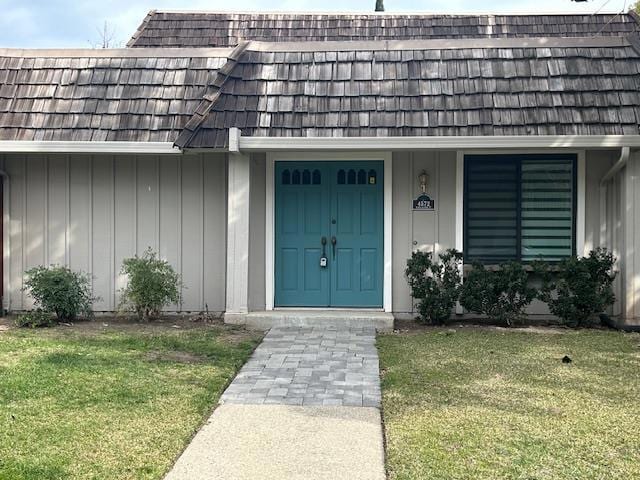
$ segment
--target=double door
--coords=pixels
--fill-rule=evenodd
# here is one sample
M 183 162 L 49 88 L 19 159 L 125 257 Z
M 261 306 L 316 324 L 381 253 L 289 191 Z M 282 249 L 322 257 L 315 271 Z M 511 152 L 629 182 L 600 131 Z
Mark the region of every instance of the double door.
M 376 161 L 328 162 L 276 162 L 275 171 L 275 307 L 382 307 L 384 232 L 383 162 Z

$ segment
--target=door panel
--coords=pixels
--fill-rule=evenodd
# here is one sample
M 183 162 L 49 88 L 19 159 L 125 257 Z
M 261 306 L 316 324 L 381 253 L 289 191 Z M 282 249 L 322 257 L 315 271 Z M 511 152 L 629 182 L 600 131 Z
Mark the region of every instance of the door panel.
M 336 247 L 338 257 L 332 270 L 331 295 L 331 305 L 339 307 L 382 307 L 383 269 L 383 200 L 383 162 L 340 162 L 332 166 L 333 189 L 332 202 L 332 235 L 336 237 Z
M 277 162 L 275 172 L 276 198 L 275 221 L 275 306 L 328 306 L 330 301 L 329 276 L 326 268 L 320 268 L 320 259 L 322 251 L 321 238 L 327 235 L 329 228 L 329 189 L 321 170 L 309 163 Z
M 275 170 L 276 199 L 275 218 L 275 306 L 287 306 L 382 307 L 383 261 L 383 162 L 277 162 Z M 327 267 L 320 267 L 322 251 L 321 238 L 326 237 L 325 254 L 327 258 Z M 330 241 L 333 237 L 336 241 L 335 247 Z

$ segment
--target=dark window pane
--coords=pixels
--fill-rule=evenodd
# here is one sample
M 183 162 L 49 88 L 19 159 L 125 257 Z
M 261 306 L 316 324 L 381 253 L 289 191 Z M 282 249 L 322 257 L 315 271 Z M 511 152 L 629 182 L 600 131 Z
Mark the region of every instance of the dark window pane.
M 367 183 L 366 180 L 367 175 L 365 170 L 362 169 L 358 171 L 357 182 L 358 184 L 363 185 Z
M 537 259 L 558 261 L 573 254 L 574 243 L 575 155 L 561 155 L 465 156 L 464 235 L 465 260 L 470 261 L 480 261 L 484 263 L 498 263 L 509 260 L 531 261 Z
M 558 261 L 571 255 L 573 251 L 573 200 L 574 196 L 573 173 L 573 160 L 555 160 L 551 158 L 547 161 L 523 160 L 521 167 L 521 257 L 524 262 L 539 259 L 550 261 Z
M 345 184 L 346 182 L 346 175 L 345 171 L 341 169 L 341 170 L 338 171 L 337 179 L 337 183 L 340 184 Z
M 351 169 L 348 171 L 347 182 L 349 184 L 356 184 L 356 174 L 355 170 Z
M 305 169 L 303 172 L 302 177 L 302 184 L 307 185 L 311 184 L 311 175 L 310 171 Z
M 517 257 L 517 213 L 518 195 L 517 178 L 518 170 L 516 162 L 498 158 L 487 158 L 468 159 L 466 171 L 467 182 L 465 199 L 467 220 L 466 231 L 466 246 L 465 251 L 467 259 L 481 261 L 487 263 L 497 263 Z
M 291 181 L 291 177 L 290 172 L 288 169 L 282 172 L 282 184 L 287 185 L 289 185 Z
M 292 176 L 292 184 L 296 184 L 296 185 L 300 184 L 300 174 L 299 170 L 294 170 Z
M 313 171 L 312 180 L 312 184 L 316 185 L 320 185 L 321 183 L 321 172 L 317 169 Z

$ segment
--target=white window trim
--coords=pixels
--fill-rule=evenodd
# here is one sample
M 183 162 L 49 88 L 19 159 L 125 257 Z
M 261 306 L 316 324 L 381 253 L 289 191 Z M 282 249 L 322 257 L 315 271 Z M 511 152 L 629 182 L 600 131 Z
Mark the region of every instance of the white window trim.
M 384 312 L 392 312 L 392 251 L 392 198 L 392 153 L 388 151 L 367 153 L 363 152 L 267 152 L 266 163 L 265 233 L 265 300 L 266 310 L 274 310 L 275 288 L 275 161 L 384 161 L 384 212 L 383 307 Z

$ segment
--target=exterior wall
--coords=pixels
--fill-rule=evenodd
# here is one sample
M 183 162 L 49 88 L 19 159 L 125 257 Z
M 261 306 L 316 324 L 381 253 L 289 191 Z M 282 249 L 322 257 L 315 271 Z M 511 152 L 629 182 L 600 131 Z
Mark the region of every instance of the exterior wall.
M 411 317 L 414 311 L 404 272 L 406 261 L 414 249 L 438 253 L 455 246 L 456 164 L 456 151 L 424 152 L 396 152 L 393 157 L 394 179 L 393 232 L 394 252 L 393 297 L 394 313 L 400 318 Z M 587 252 L 600 245 L 600 179 L 620 155 L 620 151 L 590 151 L 585 153 L 585 241 L 584 250 Z M 418 176 L 423 170 L 430 176 L 427 192 L 435 201 L 435 212 L 412 212 L 411 201 L 419 192 Z M 549 315 L 547 306 L 540 302 L 534 302 L 529 309 L 529 315 Z
M 622 227 L 622 233 L 618 240 L 621 245 L 622 265 L 620 278 L 622 286 L 622 302 L 620 315 L 623 323 L 636 325 L 640 325 L 640 151 L 633 151 L 630 156 L 629 160 L 619 179 L 621 198 L 620 216 Z
M 401 318 L 412 318 L 414 309 L 404 274 L 406 262 L 414 248 L 438 253 L 455 246 L 456 176 L 456 151 L 418 151 L 413 152 L 394 152 L 392 161 L 393 175 L 393 286 L 392 297 L 394 314 Z M 265 310 L 265 187 L 266 175 L 264 154 L 252 154 L 251 161 L 249 276 L 249 310 L 254 311 Z M 585 153 L 585 195 L 584 250 L 589 251 L 601 244 L 600 181 L 602 177 L 619 156 L 620 151 L 591 151 Z M 420 191 L 418 177 L 423 170 L 430 176 L 427 192 L 436 201 L 435 212 L 412 211 L 411 201 Z M 530 308 L 530 314 L 549 315 L 545 304 L 535 303 Z
M 5 243 L 5 290 L 5 307 L 11 310 L 31 308 L 31 301 L 22 291 L 24 270 L 43 264 L 65 264 L 76 270 L 82 270 L 93 275 L 93 293 L 101 298 L 94 306 L 96 311 L 112 311 L 117 309 L 119 298 L 118 290 L 124 286 L 125 280 L 119 273 L 123 259 L 143 252 L 148 247 L 160 252 L 184 277 L 183 303 L 168 310 L 195 311 L 224 311 L 225 299 L 226 190 L 225 159 L 223 155 L 33 155 L 0 155 L 1 166 L 10 176 L 9 213 L 9 226 Z
M 249 311 L 261 311 L 265 309 L 265 222 L 266 158 L 266 154 L 255 154 L 251 156 L 250 167 L 251 186 L 250 193 L 249 270 Z
M 456 165 L 456 151 L 433 152 L 428 150 L 419 152 L 396 152 L 393 156 L 393 312 L 400 317 L 411 316 L 413 308 L 410 292 L 404 274 L 407 260 L 414 249 L 438 253 L 455 247 Z M 420 191 L 418 177 L 423 170 L 430 176 L 427 192 L 435 201 L 435 210 L 431 212 L 427 211 L 412 211 L 412 200 Z

